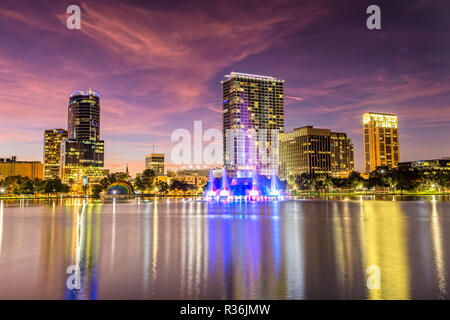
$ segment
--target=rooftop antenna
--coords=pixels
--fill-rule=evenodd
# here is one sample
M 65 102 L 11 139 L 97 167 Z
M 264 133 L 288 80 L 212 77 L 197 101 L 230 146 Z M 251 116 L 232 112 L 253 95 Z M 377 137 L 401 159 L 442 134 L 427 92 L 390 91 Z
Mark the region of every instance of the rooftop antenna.
M 155 150 L 155 145 L 153 143 L 153 154 L 155 151 L 154 148 Z

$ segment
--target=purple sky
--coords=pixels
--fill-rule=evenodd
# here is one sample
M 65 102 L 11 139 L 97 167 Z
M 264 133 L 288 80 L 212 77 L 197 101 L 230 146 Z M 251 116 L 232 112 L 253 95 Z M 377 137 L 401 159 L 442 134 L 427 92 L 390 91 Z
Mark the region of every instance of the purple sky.
M 401 161 L 450 156 L 450 5 L 448 0 L 345 1 L 160 1 L 70 1 L 16 1 L 2 0 L 0 4 L 0 156 L 17 155 L 19 159 L 42 160 L 43 130 L 51 128 L 66 128 L 68 97 L 74 91 L 91 88 L 102 96 L 101 135 L 105 142 L 106 166 L 114 171 L 123 170 L 127 162 L 132 173 L 143 170 L 145 154 L 151 152 L 154 143 L 157 151 L 171 153 L 170 135 L 174 129 L 183 128 L 193 131 L 193 120 L 202 120 L 204 128 L 221 128 L 221 79 L 231 71 L 271 75 L 285 80 L 286 130 L 309 125 L 347 132 L 355 143 L 356 169 L 362 170 L 362 142 L 361 115 L 367 111 L 399 114 Z M 82 30 L 67 30 L 65 9 L 72 3 L 82 7 Z M 382 30 L 371 31 L 366 28 L 366 7 L 376 3 L 381 7 Z

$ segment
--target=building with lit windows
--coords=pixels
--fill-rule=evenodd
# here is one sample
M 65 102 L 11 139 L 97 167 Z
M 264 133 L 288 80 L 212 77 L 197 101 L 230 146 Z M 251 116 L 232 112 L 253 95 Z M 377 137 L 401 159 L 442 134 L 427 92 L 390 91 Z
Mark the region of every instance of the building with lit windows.
M 405 162 L 401 162 L 397 165 L 400 167 L 407 168 L 414 168 L 420 171 L 426 171 L 424 170 L 433 171 L 446 170 L 450 170 L 450 158 L 444 158 L 440 159 L 424 160 L 420 160 Z
M 353 144 L 351 138 L 347 137 L 347 133 L 334 132 L 330 132 L 331 152 L 331 176 L 338 178 L 347 178 L 350 173 L 354 170 L 354 149 Z
M 256 170 L 259 174 L 270 175 L 278 166 L 278 133 L 284 131 L 284 80 L 280 80 L 274 77 L 232 72 L 222 81 L 223 99 L 223 122 L 224 154 L 224 165 L 232 174 L 238 170 Z
M 398 118 L 396 115 L 388 114 L 374 113 L 368 112 L 363 115 L 363 129 L 364 151 L 364 156 L 365 174 L 369 173 L 378 167 L 382 166 L 390 168 L 396 168 L 399 162 L 399 146 L 398 123 Z
M 10 158 L 0 158 L 0 176 L 5 178 L 11 176 L 18 176 L 27 177 L 31 179 L 43 179 L 44 168 L 43 164 L 39 161 L 17 161 L 16 155 Z
M 150 169 L 154 171 L 157 177 L 158 176 L 163 176 L 164 174 L 165 160 L 165 155 L 162 153 L 152 153 L 147 155 L 146 154 L 145 163 L 145 169 Z
M 68 131 L 64 129 L 53 129 L 49 130 L 45 130 L 44 137 L 44 179 L 49 179 L 60 178 L 61 156 L 61 145 L 62 141 L 68 138 Z
M 72 94 L 69 99 L 68 118 L 68 139 L 64 140 L 61 145 L 61 174 L 63 182 L 72 185 L 83 185 L 95 183 L 104 176 L 105 170 L 103 169 L 104 163 L 104 141 L 100 139 L 100 96 L 92 90 L 86 91 L 79 91 Z
M 280 134 L 280 140 L 279 144 L 280 152 L 279 158 L 280 168 L 280 176 L 284 179 L 301 175 L 306 174 L 317 176 L 326 176 L 330 175 L 334 177 L 343 178 L 347 177 L 354 169 L 354 162 L 353 145 L 352 141 L 345 133 L 333 132 L 329 129 L 315 128 L 311 126 L 297 128 L 292 131 Z
M 289 176 L 295 177 L 303 174 L 316 175 L 331 175 L 331 133 L 330 129 L 321 129 L 310 126 L 305 127 L 297 128 L 292 131 L 280 134 L 280 155 L 279 159 L 280 165 L 280 176 L 286 180 Z

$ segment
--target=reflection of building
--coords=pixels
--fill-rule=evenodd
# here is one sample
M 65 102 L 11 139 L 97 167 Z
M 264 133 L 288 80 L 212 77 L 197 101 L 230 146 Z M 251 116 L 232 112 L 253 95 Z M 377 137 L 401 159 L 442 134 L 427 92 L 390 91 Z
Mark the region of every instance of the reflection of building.
M 164 171 L 165 155 L 160 153 L 151 153 L 146 156 L 145 161 L 145 169 L 150 169 L 154 171 L 157 176 L 160 175 L 164 175 Z
M 399 163 L 399 167 L 414 168 L 418 169 L 419 170 L 450 170 L 450 158 L 441 158 L 443 159 L 425 160 L 420 160 L 407 162 L 403 162 Z
M 390 114 L 366 113 L 363 116 L 364 157 L 365 171 L 367 173 L 374 170 L 378 167 L 383 166 L 390 168 L 396 168 L 399 161 L 399 148 L 398 125 L 398 117 Z
M 330 136 L 331 138 L 331 166 L 332 176 L 336 177 L 345 178 L 354 170 L 354 152 L 352 140 L 344 133 L 331 132 Z
M 103 171 L 104 159 L 104 141 L 100 139 L 100 96 L 95 92 L 89 90 L 76 92 L 70 96 L 68 115 L 68 139 L 63 142 L 61 153 L 62 154 L 61 167 L 62 178 L 64 183 L 74 183 L 78 185 L 89 183 L 93 183 L 99 179 Z
M 39 161 L 17 161 L 15 156 L 9 158 L 0 158 L 0 176 L 6 177 L 11 176 L 18 176 L 27 177 L 31 179 L 43 179 L 43 164 Z
M 63 129 L 52 129 L 50 130 L 45 130 L 44 139 L 44 179 L 60 178 L 61 150 L 61 142 L 68 138 L 68 134 L 67 130 Z
M 331 133 L 329 129 L 320 129 L 309 126 L 297 128 L 290 132 L 280 134 L 280 175 L 284 178 L 291 176 L 298 176 L 304 173 L 314 175 L 327 175 L 331 173 Z
M 226 80 L 222 81 L 223 97 L 223 126 L 224 148 L 224 161 L 226 168 L 232 171 L 239 169 L 256 169 L 259 174 L 271 175 L 271 168 L 278 166 L 278 138 L 272 139 L 274 132 L 279 131 L 284 132 L 284 81 L 271 77 L 247 74 L 233 72 L 226 76 Z

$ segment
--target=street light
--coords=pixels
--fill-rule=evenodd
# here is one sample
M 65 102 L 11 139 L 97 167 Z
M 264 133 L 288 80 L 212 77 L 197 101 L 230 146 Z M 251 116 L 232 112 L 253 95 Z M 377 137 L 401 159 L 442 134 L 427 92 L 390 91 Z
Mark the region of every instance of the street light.
M 5 191 L 5 189 L 4 188 L 0 188 L 0 192 L 2 195 Z

